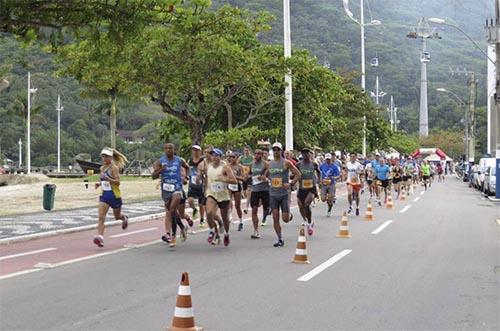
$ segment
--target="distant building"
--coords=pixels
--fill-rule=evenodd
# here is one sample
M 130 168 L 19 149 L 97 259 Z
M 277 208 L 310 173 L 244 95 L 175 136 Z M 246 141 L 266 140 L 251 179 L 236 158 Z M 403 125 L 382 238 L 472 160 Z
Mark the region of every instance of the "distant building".
M 124 140 L 127 144 L 140 144 L 144 143 L 146 139 L 144 135 L 134 131 L 128 130 L 121 130 L 117 129 L 117 136 Z

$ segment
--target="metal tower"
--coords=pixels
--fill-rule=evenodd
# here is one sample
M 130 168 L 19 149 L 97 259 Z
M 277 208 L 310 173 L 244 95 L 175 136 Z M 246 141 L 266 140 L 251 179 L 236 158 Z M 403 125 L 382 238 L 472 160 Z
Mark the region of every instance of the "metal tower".
M 430 55 L 426 48 L 427 39 L 442 39 L 435 30 L 434 28 L 430 28 L 429 24 L 426 18 L 424 16 L 419 22 L 415 31 L 409 33 L 407 36 L 409 38 L 422 40 L 422 51 L 420 56 L 421 68 L 421 82 L 420 105 L 419 132 L 419 137 L 428 136 L 428 112 L 427 89 L 427 65 L 430 61 Z

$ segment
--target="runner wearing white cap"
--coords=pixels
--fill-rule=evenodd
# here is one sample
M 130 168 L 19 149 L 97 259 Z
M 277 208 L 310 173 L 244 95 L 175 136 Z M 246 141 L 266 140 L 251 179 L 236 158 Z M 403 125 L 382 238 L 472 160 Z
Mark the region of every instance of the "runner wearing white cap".
M 108 148 L 104 148 L 101 153 L 103 164 L 100 169 L 100 181 L 95 184 L 95 188 L 97 189 L 101 186 L 102 193 L 99 199 L 97 235 L 95 236 L 93 241 L 97 246 L 102 247 L 104 246 L 104 241 L 103 237 L 105 228 L 105 219 L 110 207 L 112 208 L 115 219 L 122 221 L 122 229 L 125 230 L 128 226 L 128 217 L 121 213 L 122 202 L 120 188 L 120 179 L 119 170 L 128 162 L 126 157 L 122 154 L 114 149 Z

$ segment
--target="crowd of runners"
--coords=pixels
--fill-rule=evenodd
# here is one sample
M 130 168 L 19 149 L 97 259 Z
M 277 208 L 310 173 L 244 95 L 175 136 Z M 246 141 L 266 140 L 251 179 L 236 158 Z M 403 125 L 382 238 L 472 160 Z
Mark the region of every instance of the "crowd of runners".
M 165 206 L 164 235 L 160 238 L 171 247 L 175 247 L 178 230 L 182 241 L 186 240 L 189 227 L 193 227 L 193 219 L 199 218 L 199 227 L 209 227 L 207 242 L 213 246 L 222 243 L 227 247 L 230 243 L 231 214 L 234 209 L 238 218 L 236 231 L 243 231 L 243 214 L 250 212 L 253 228 L 250 238 L 260 239 L 259 229 L 271 218 L 276 235 L 275 247 L 284 246 L 281 224 L 291 222 L 293 215 L 290 210 L 292 192 L 296 191 L 297 205 L 308 235 L 314 235 L 314 222 L 311 206 L 321 201 L 327 204 L 326 216 L 330 217 L 337 199 L 336 191 L 339 183 L 347 185 L 347 213 L 360 216 L 360 194 L 367 194 L 379 206 L 386 203 L 389 195 L 393 192 L 397 200 L 401 194 L 410 195 L 413 191 L 412 186 L 422 184 L 426 190 L 431 185 L 437 175 L 437 181 L 444 181 L 444 172 L 441 164 L 431 164 L 427 161 L 415 160 L 408 156 L 387 158 L 379 153 L 372 153 L 366 158 L 356 153 L 318 153 L 309 148 L 304 148 L 298 153 L 284 150 L 280 142 L 275 142 L 270 149 L 260 148 L 253 150 L 245 147 L 241 153 L 229 150 L 225 152 L 221 149 L 209 146 L 192 145 L 191 158 L 187 161 L 177 155 L 175 145 L 171 143 L 164 144 L 164 154 L 153 165 L 152 179 L 159 179 L 158 188 Z M 99 204 L 98 234 L 94 238 L 94 243 L 100 247 L 104 245 L 104 221 L 109 208 L 113 209 L 115 220 L 122 220 L 122 228 L 126 230 L 129 218 L 121 213 L 120 170 L 127 160 L 119 151 L 105 147 L 101 153 L 103 163 L 100 173 L 100 180 L 94 187 L 103 189 Z M 186 211 L 186 204 L 192 211 L 190 216 Z

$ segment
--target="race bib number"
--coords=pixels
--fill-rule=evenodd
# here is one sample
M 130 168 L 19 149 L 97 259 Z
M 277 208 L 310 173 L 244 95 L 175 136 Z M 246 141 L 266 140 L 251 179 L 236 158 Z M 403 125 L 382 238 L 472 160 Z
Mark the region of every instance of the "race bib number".
M 163 183 L 162 187 L 164 191 L 170 192 L 174 192 L 175 190 L 175 185 L 173 184 L 167 183 Z
M 111 185 L 109 181 L 101 181 L 101 186 L 104 192 L 105 191 L 110 191 L 112 190 Z
M 323 179 L 322 184 L 323 182 L 323 185 L 327 186 L 331 185 L 332 182 L 331 179 Z
M 271 184 L 273 188 L 281 188 L 283 186 L 282 179 L 283 178 L 272 178 L 271 180 Z
M 253 185 L 257 185 L 263 182 L 259 179 L 259 176 L 253 176 L 252 179 L 252 183 Z
M 303 180 L 302 181 L 302 187 L 308 189 L 313 188 L 313 180 L 311 179 L 305 179 Z
M 225 184 L 222 182 L 215 182 L 211 184 L 211 190 L 215 193 L 219 193 L 224 191 L 225 189 Z
M 196 176 L 192 176 L 194 177 L 191 177 L 190 181 L 192 185 L 198 185 L 196 178 Z
M 238 188 L 238 184 L 229 184 L 228 186 L 229 190 L 234 191 L 232 192 L 237 192 L 239 187 Z

